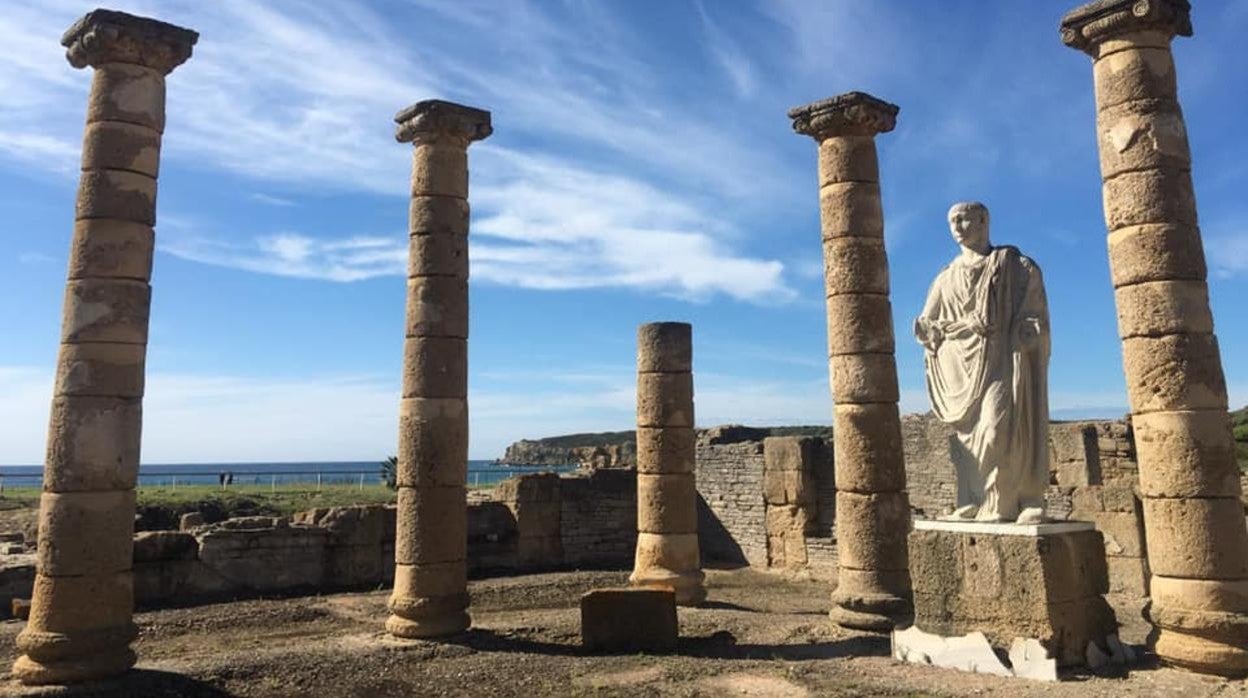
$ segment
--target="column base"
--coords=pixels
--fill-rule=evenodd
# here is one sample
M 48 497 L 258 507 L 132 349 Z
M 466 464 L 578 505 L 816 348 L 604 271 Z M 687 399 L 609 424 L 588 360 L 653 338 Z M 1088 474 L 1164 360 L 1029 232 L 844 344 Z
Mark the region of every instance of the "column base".
M 467 611 L 470 596 L 465 592 L 438 596 L 391 596 L 388 605 L 392 613 L 386 622 L 386 631 L 397 637 L 413 639 L 444 637 L 461 633 L 470 627 L 471 619 Z
M 1170 630 L 1160 629 L 1154 649 L 1160 660 L 1165 664 L 1199 673 L 1223 676 L 1229 678 L 1248 678 L 1248 648 L 1243 645 L 1229 644 L 1203 637 L 1185 634 Z
M 889 633 L 898 628 L 908 626 L 913 620 L 913 610 L 902 613 L 871 612 L 846 608 L 835 604 L 828 614 L 831 622 L 844 628 L 855 630 L 880 633 Z M 906 601 L 906 606 L 911 605 Z
M 660 568 L 651 568 L 634 571 L 629 580 L 631 586 L 643 588 L 670 589 L 675 593 L 676 604 L 680 606 L 696 606 L 705 601 L 707 595 L 704 584 L 705 576 L 701 570 L 677 572 Z
M 40 618 L 32 618 L 16 639 L 17 650 L 23 654 L 15 661 L 12 671 L 15 678 L 28 685 L 68 684 L 111 677 L 126 672 L 136 663 L 136 653 L 128 646 L 138 635 L 137 627 L 133 623 L 103 628 L 79 630 L 70 632 L 41 630 Z
M 1144 614 L 1158 629 L 1155 651 L 1163 663 L 1197 672 L 1236 678 L 1248 676 L 1248 580 L 1208 580 L 1165 577 L 1153 575 L 1151 586 L 1151 601 Z
M 385 625 L 387 632 L 396 637 L 408 639 L 422 639 L 444 637 L 461 633 L 467 630 L 471 625 L 471 618 L 467 612 L 462 611 L 455 614 L 413 620 L 397 615 L 391 615 L 387 620 Z
M 833 607 L 828 615 L 835 624 L 851 629 L 878 632 L 890 632 L 896 628 L 908 625 L 913 621 L 914 612 L 911 597 L 911 584 L 908 570 L 860 570 L 841 567 L 838 571 L 838 584 L 831 596 Z
M 124 673 L 135 665 L 137 658 L 135 652 L 127 647 L 119 652 L 100 653 L 85 657 L 42 661 L 38 661 L 26 656 L 18 657 L 12 668 L 12 675 L 25 685 L 62 685 L 112 677 Z

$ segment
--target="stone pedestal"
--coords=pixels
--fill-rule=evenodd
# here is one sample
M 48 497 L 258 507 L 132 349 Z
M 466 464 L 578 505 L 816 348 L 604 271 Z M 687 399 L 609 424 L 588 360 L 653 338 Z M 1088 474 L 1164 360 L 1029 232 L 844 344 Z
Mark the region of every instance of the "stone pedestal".
M 129 645 L 137 633 L 133 621 L 132 541 L 150 303 L 157 181 L 161 140 L 165 124 L 165 76 L 190 57 L 197 33 L 159 21 L 100 9 L 88 13 L 65 33 L 62 42 L 73 67 L 95 67 L 88 104 L 78 193 L 40 509 L 37 571 L 29 623 L 16 640 L 21 655 L 12 673 L 25 684 L 61 684 L 108 676 L 128 670 L 137 658 Z
M 515 520 L 517 534 L 516 549 L 516 566 L 521 569 L 548 569 L 562 565 L 563 559 L 561 516 L 562 512 L 560 475 L 552 473 L 534 473 L 510 478 L 496 485 L 494 491 L 495 500 L 504 504 L 511 512 Z
M 638 332 L 637 423 L 637 476 L 638 536 L 634 569 L 629 584 L 641 587 L 672 588 L 679 605 L 697 605 L 706 598 L 697 531 L 697 492 L 695 480 L 695 448 L 691 328 L 688 323 L 663 322 L 641 325 Z
M 1192 181 L 1190 150 L 1180 104 L 1171 39 L 1192 34 L 1188 0 L 1099 0 L 1071 11 L 1061 22 L 1063 42 L 1092 56 L 1097 117 L 1096 121 L 1109 254 L 1128 395 L 1136 438 L 1151 584 L 1150 618 L 1159 629 L 1155 651 L 1164 661 L 1199 671 L 1232 676 L 1248 675 L 1248 532 L 1244 525 L 1241 486 L 1227 411 L 1227 393 L 1206 285 L 1206 269 Z
M 893 130 L 899 107 L 859 92 L 853 92 L 790 110 L 794 131 L 812 137 L 819 145 L 818 160 L 830 378 L 834 408 L 834 447 L 838 565 L 838 585 L 832 596 L 831 619 L 844 627 L 885 632 L 909 621 L 911 609 L 905 538 L 910 519 L 898 407 L 899 390 L 894 354 L 895 348 L 875 135 Z
M 1108 576 L 1102 535 L 1088 522 L 1072 522 L 1034 525 L 917 521 L 909 539 L 910 571 L 914 586 L 915 627 L 925 632 L 948 637 L 981 631 L 995 648 L 1007 650 L 1017 638 L 1039 640 L 1060 666 L 1082 665 L 1090 642 L 1104 649 L 1108 637 L 1117 633 L 1116 617 L 1102 595 L 1108 591 Z
M 468 145 L 492 134 L 490 112 L 438 100 L 426 100 L 398 113 L 396 140 L 414 143 L 409 220 L 409 253 L 403 371 L 397 470 L 398 502 L 395 554 L 395 580 L 386 629 L 396 636 L 414 638 L 445 636 L 465 630 L 469 625 L 466 573 L 467 537 L 466 487 L 468 442 L 467 369 L 468 303 Z

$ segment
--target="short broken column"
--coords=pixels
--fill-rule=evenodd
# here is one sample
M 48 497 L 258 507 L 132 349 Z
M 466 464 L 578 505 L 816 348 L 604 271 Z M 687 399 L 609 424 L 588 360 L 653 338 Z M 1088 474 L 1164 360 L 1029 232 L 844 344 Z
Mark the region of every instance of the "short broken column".
M 157 178 L 162 131 L 165 125 L 165 77 L 190 57 L 198 33 L 158 21 L 114 11 L 94 10 L 75 23 L 62 38 L 71 66 L 95 68 L 88 104 L 77 202 L 40 510 L 37 570 L 29 622 L 16 641 L 22 656 L 14 663 L 13 674 L 25 684 L 62 684 L 104 677 L 127 671 L 137 660 L 129 645 L 136 635 L 133 613 L 132 538 L 139 457 L 145 356 L 149 321 Z
M 468 184 L 467 147 L 492 133 L 490 112 L 438 100 L 427 100 L 404 109 L 396 116 L 398 141 L 414 143 L 409 224 L 410 235 L 405 334 L 397 472 L 398 502 L 395 556 L 395 579 L 386 629 L 393 635 L 409 638 L 439 637 L 461 632 L 470 626 L 466 574 L 467 534 L 466 486 L 468 441 L 467 372 L 468 301 Z
M 818 160 L 831 387 L 834 409 L 834 444 L 838 578 L 830 618 L 844 627 L 885 632 L 910 620 L 912 609 L 906 538 L 910 522 L 897 400 L 899 396 L 877 156 L 874 135 L 893 130 L 898 107 L 866 94 L 855 91 L 790 110 L 794 131 L 812 137 L 819 145 Z
M 1128 393 L 1136 439 L 1151 582 L 1150 620 L 1159 628 L 1155 651 L 1163 661 L 1203 672 L 1235 676 L 1248 674 L 1248 543 L 1224 377 L 1207 291 L 1205 262 L 1192 183 L 1190 150 L 1179 102 L 1171 40 L 1192 34 L 1188 0 L 1099 0 L 1071 11 L 1061 22 L 1062 42 L 1093 57 L 1097 131 L 1110 262 Z
M 699 605 L 705 598 L 704 575 L 701 570 L 697 528 L 697 494 L 695 478 L 695 448 L 691 328 L 687 323 L 665 322 L 641 325 L 638 332 L 637 442 L 638 537 L 634 569 L 629 582 L 638 587 L 670 587 L 675 591 L 677 605 Z

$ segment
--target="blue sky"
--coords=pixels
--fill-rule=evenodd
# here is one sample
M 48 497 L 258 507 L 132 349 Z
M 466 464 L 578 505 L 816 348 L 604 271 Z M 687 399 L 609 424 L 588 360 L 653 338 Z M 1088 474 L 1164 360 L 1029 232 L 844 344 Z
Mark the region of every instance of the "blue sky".
M 1019 245 L 1046 273 L 1054 333 L 1050 389 L 1054 416 L 1120 415 L 1126 403 L 1107 262 L 1095 141 L 1090 59 L 1061 45 L 1056 27 L 1067 3 L 797 1 L 611 2 L 540 0 L 389 0 L 385 2 L 115 2 L 108 5 L 200 30 L 194 57 L 171 76 L 161 176 L 143 462 L 372 459 L 395 452 L 403 320 L 409 146 L 394 142 L 392 114 L 416 100 L 438 97 L 492 110 L 496 134 L 470 151 L 473 205 L 470 367 L 471 456 L 493 458 L 515 438 L 632 427 L 635 329 L 642 321 L 683 320 L 694 324 L 698 422 L 770 424 L 830 422 L 814 143 L 791 132 L 786 109 L 849 90 L 864 90 L 901 106 L 897 130 L 879 138 L 903 411 L 926 410 L 921 351 L 908 332 L 932 277 L 957 252 L 944 226 L 945 211 L 954 200 L 981 199 L 992 209 L 994 242 Z M 0 237 L 0 463 L 40 463 L 51 390 L 89 71 L 74 71 L 64 60 L 58 36 L 94 2 L 0 0 Z M 1233 404 L 1248 402 L 1248 325 L 1242 301 L 1248 289 L 1248 68 L 1237 45 L 1248 30 L 1248 2 L 1202 0 L 1192 12 L 1196 36 L 1175 43 L 1218 332 Z

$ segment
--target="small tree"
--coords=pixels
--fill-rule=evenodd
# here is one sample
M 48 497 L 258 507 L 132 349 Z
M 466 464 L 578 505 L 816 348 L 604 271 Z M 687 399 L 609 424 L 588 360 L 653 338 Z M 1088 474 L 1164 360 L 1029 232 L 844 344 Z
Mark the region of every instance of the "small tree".
M 390 456 L 380 463 L 380 468 L 381 476 L 385 484 L 389 489 L 393 490 L 397 488 L 397 456 Z

